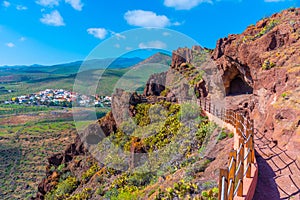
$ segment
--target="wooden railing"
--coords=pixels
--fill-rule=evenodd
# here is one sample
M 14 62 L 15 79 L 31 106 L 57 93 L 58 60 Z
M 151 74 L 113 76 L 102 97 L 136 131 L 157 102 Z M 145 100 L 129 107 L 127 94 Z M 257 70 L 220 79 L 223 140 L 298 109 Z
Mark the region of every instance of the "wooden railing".
M 234 146 L 233 150 L 229 154 L 229 163 L 228 167 L 220 169 L 219 182 L 219 200 L 231 200 L 235 198 L 235 197 L 243 199 L 252 199 L 251 194 L 247 197 L 247 195 L 245 196 L 244 187 L 244 180 L 248 178 L 249 181 L 252 178 L 254 181 L 254 185 L 252 179 L 247 185 L 247 187 L 251 187 L 255 189 L 256 183 L 255 177 L 252 177 L 253 173 L 252 169 L 256 171 L 256 177 L 257 175 L 257 167 L 255 167 L 255 163 L 254 136 L 254 122 L 246 115 L 241 112 L 236 112 L 232 110 L 227 110 L 223 108 L 218 108 L 212 104 L 210 100 L 206 99 L 200 99 L 199 103 L 202 109 L 206 112 L 223 121 L 226 126 L 231 125 L 234 129 Z

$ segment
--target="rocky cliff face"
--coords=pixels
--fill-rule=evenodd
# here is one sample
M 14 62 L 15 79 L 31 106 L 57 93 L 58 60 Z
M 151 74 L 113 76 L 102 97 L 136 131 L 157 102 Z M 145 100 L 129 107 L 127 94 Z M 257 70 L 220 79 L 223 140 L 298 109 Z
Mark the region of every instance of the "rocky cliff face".
M 292 152 L 300 152 L 300 79 L 300 9 L 293 8 L 273 15 L 260 21 L 255 25 L 250 25 L 241 35 L 234 34 L 222 39 L 218 40 L 217 44 L 211 55 L 220 73 L 226 96 L 227 107 L 248 112 L 255 119 L 256 127 L 262 132 L 266 133 L 275 140 L 280 141 L 280 145 L 285 147 Z M 190 71 L 189 64 L 197 66 L 197 53 L 204 49 L 195 46 L 191 49 L 181 48 L 173 52 L 172 57 L 171 70 L 184 74 Z M 201 97 L 212 96 L 211 88 L 205 80 L 210 80 L 204 75 L 202 80 L 194 84 L 195 92 L 198 91 Z M 174 77 L 167 74 L 167 79 Z M 217 78 L 217 76 L 213 76 L 209 78 Z
M 159 74 L 154 74 L 150 76 L 149 80 L 147 82 L 146 86 L 144 90 L 144 95 L 147 96 L 159 96 L 161 92 L 165 90 L 166 88 L 166 78 L 167 74 L 168 73 L 164 72 Z
M 252 106 L 249 110 L 258 128 L 280 142 L 284 146 L 292 152 L 300 152 L 300 129 L 299 125 L 300 115 L 300 104 L 299 100 L 300 94 L 300 80 L 299 82 L 300 71 L 300 9 L 289 9 L 260 21 L 255 25 L 249 26 L 241 35 L 230 35 L 226 38 L 220 39 L 217 43 L 217 47 L 213 52 L 212 56 L 221 71 L 227 95 L 235 94 L 238 90 L 242 94 L 248 94 L 253 93 L 253 96 L 242 99 L 245 105 L 245 100 L 248 101 L 245 107 Z M 230 101 L 235 101 L 236 98 L 232 97 Z

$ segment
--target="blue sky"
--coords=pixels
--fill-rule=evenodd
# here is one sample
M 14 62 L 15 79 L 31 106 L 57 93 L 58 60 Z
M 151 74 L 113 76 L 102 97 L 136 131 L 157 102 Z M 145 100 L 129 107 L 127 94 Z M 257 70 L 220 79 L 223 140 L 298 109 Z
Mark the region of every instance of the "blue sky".
M 126 39 L 121 33 L 135 28 L 150 27 L 167 28 L 184 34 L 192 38 L 205 47 L 214 48 L 217 40 L 232 33 L 241 33 L 249 24 L 254 24 L 259 20 L 276 12 L 292 7 L 299 7 L 299 0 L 111 0 L 107 1 L 93 0 L 8 0 L 4 1 L 0 0 L 0 65 L 9 65 L 52 64 L 61 63 L 85 59 L 96 46 L 112 36 L 120 40 Z M 144 47 L 150 44 L 155 47 L 161 47 L 160 40 L 140 42 L 138 46 L 131 48 Z M 116 43 L 113 48 L 117 49 L 130 47 L 122 47 Z

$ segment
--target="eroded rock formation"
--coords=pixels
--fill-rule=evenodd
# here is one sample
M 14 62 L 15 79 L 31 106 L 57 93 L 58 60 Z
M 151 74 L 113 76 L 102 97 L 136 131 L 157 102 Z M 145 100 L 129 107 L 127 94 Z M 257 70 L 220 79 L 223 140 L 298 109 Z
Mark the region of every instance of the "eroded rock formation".
M 221 71 L 225 89 L 227 94 L 237 94 L 239 89 L 241 94 L 251 93 L 252 88 L 254 96 L 246 99 L 241 99 L 241 107 L 247 106 L 257 127 L 263 132 L 267 133 L 278 140 L 284 146 L 292 152 L 300 152 L 300 130 L 297 124 L 300 119 L 300 102 L 298 101 L 300 96 L 300 84 L 299 80 L 300 70 L 300 17 L 299 15 L 300 9 L 289 9 L 260 21 L 255 25 L 249 26 L 241 35 L 231 35 L 218 41 L 212 56 Z M 232 102 L 238 98 L 232 98 Z M 250 110 L 248 106 L 252 106 Z

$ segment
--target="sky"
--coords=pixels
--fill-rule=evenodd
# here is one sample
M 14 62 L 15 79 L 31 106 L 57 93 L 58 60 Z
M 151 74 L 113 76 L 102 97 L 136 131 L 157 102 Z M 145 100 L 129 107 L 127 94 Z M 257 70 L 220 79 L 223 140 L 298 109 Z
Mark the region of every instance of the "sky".
M 83 60 L 98 46 L 113 37 L 116 41 L 129 39 L 123 34 L 139 28 L 154 28 L 167 29 L 190 37 L 203 47 L 214 48 L 218 39 L 233 34 L 242 33 L 248 25 L 255 24 L 258 20 L 291 7 L 299 7 L 300 0 L 111 0 L 107 1 L 99 0 L 0 0 L 0 66 L 7 65 L 26 65 L 39 64 L 48 65 Z M 165 49 L 167 45 L 158 39 L 152 40 L 145 37 L 145 41 L 125 46 L 115 42 L 107 51 L 103 50 L 103 57 L 112 57 L 109 52 L 151 47 Z M 143 33 L 135 33 L 143 39 Z M 161 32 L 167 36 L 166 30 Z

